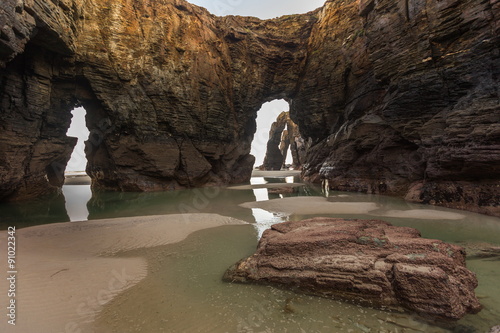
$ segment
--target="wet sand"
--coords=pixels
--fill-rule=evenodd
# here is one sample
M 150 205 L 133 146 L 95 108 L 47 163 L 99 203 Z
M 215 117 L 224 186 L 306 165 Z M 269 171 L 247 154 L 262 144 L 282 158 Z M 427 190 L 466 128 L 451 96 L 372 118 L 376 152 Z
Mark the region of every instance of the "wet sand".
M 16 230 L 16 279 L 16 302 L 17 308 L 16 327 L 9 325 L 6 320 L 0 321 L 0 332 L 89 332 L 96 315 L 115 296 L 133 286 L 146 277 L 148 269 L 146 259 L 142 257 L 116 257 L 119 252 L 170 244 L 184 240 L 187 236 L 196 231 L 223 225 L 237 225 L 246 223 L 239 220 L 214 214 L 185 214 L 173 215 L 125 218 L 45 225 Z M 0 253 L 7 253 L 7 233 L 3 230 L 0 234 Z M 0 290 L 5 291 L 9 290 L 6 279 L 1 279 Z M 8 304 L 7 293 L 2 292 L 0 298 L 1 304 Z M 7 271 L 5 259 L 2 267 Z
M 228 189 L 233 190 L 243 190 L 262 189 L 266 189 L 287 188 L 292 188 L 304 186 L 304 184 L 296 183 L 268 183 L 266 184 L 242 185 L 228 187 Z
M 387 217 L 416 219 L 427 220 L 461 220 L 465 218 L 465 215 L 440 209 L 424 209 L 402 210 L 394 210 L 380 211 L 378 205 L 373 202 L 335 202 L 323 197 L 287 197 L 289 198 L 276 199 L 265 201 L 243 203 L 239 206 L 246 208 L 259 208 L 274 213 L 283 213 L 287 215 L 300 214 L 300 215 L 317 214 L 367 214 L 379 218 Z M 344 198 L 349 196 L 338 196 Z
M 273 171 L 253 170 L 252 173 L 252 177 L 283 177 L 296 176 L 300 176 L 301 172 L 300 170 L 291 170 Z
M 270 201 L 249 202 L 239 205 L 246 208 L 260 208 L 275 213 L 283 213 L 288 215 L 297 214 L 303 215 L 314 214 L 366 214 L 379 208 L 377 204 L 372 202 L 331 202 L 323 197 L 287 197 L 287 198 L 268 200 Z
M 79 174 L 75 175 L 71 174 L 66 174 L 65 176 L 65 180 L 64 184 L 67 185 L 91 185 L 91 179 L 88 175 L 84 174 Z
M 407 218 L 423 219 L 436 220 L 460 220 L 465 218 L 465 215 L 457 213 L 438 210 L 436 209 L 417 209 L 413 210 L 390 210 L 384 213 L 376 214 L 372 214 L 375 216 L 384 217 Z

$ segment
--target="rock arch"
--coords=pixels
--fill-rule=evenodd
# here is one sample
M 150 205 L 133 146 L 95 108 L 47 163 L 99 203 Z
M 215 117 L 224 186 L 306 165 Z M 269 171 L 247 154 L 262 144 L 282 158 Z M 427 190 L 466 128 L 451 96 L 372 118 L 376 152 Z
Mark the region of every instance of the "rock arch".
M 267 148 L 265 158 L 262 167 L 265 170 L 280 170 L 284 167 L 289 147 L 292 157 L 292 167 L 295 169 L 300 169 L 305 158 L 305 146 L 304 141 L 300 134 L 298 126 L 290 119 L 288 111 L 283 111 L 272 124 L 269 133 L 269 139 L 267 143 Z
M 58 6 L 50 1 L 39 0 L 29 4 L 16 6 L 17 2 L 9 0 L 2 8 L 13 36 L 1 42 L 3 88 L 0 93 L 3 102 L 2 115 L 7 130 L 3 132 L 5 140 L 5 160 L 1 193 L 4 198 L 29 196 L 55 190 L 62 184 L 64 169 L 75 141 L 64 135 L 70 120 L 69 111 L 76 105 L 82 104 L 88 112 L 88 127 L 91 132 L 86 148 L 88 163 L 87 173 L 93 178 L 93 187 L 118 190 L 161 190 L 215 184 L 240 183 L 248 180 L 253 163 L 249 150 L 254 133 L 256 112 L 263 102 L 278 98 L 289 98 L 294 91 L 305 62 L 307 38 L 316 19 L 316 13 L 264 21 L 254 18 L 212 16 L 203 9 L 181 1 L 154 2 L 138 5 L 131 1 L 114 2 L 106 5 L 99 2 L 61 1 Z M 15 127 L 30 128 L 24 123 L 26 111 L 35 115 L 28 124 L 34 128 L 22 134 L 27 143 L 21 148 L 16 142 L 21 134 L 9 132 Z M 21 156 L 25 158 L 11 165 L 9 156 Z M 25 38 L 15 35 L 21 23 Z M 23 105 L 9 104 L 8 100 L 23 101 Z M 16 83 L 27 86 L 25 90 L 17 88 Z M 44 152 L 38 152 L 40 144 Z
M 121 190 L 154 190 L 248 181 L 254 159 L 248 154 L 255 129 L 255 114 L 263 102 L 283 98 L 290 102 L 290 112 L 308 146 L 303 176 L 313 182 L 326 177 L 334 189 L 397 194 L 416 201 L 498 214 L 500 169 L 499 84 L 500 6 L 478 0 L 458 3 L 451 1 L 406 2 L 404 6 L 392 0 L 368 1 L 327 1 L 321 10 L 269 20 L 234 16 L 216 17 L 201 8 L 180 0 L 151 1 L 43 0 L 23 1 L 7 0 L 0 3 L 0 199 L 24 198 L 56 190 L 74 140 L 65 137 L 71 109 L 80 103 L 86 107 L 95 145 L 90 139 L 87 156 L 94 187 Z

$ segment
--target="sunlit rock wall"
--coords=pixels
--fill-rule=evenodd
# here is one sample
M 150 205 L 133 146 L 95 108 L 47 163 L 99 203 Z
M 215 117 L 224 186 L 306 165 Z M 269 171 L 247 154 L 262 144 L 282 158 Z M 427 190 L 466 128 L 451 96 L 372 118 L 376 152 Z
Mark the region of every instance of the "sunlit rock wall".
M 50 1 L 36 0 L 25 6 L 10 0 L 0 5 L 5 26 L 0 50 L 2 70 L 0 96 L 2 103 L 1 117 L 6 128 L 1 134 L 0 174 L 2 181 L 0 192 L 3 198 L 20 198 L 55 190 L 61 185 L 65 165 L 75 141 L 64 136 L 71 117 L 69 111 L 76 105 L 83 105 L 87 111 L 87 124 L 91 133 L 86 145 L 88 163 L 87 172 L 93 178 L 93 188 L 136 191 L 161 190 L 216 184 L 241 183 L 249 179 L 254 159 L 249 153 L 255 129 L 256 112 L 264 102 L 289 96 L 296 86 L 305 63 L 307 39 L 317 16 L 313 13 L 264 21 L 254 18 L 230 17 L 217 18 L 203 9 L 181 1 L 61 1 L 57 7 Z M 50 173 L 56 173 L 56 181 L 49 183 Z

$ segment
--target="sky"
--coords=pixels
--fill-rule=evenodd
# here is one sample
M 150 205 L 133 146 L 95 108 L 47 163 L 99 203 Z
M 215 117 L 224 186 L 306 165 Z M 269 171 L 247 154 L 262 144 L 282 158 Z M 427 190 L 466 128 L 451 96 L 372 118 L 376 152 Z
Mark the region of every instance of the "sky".
M 219 16 L 228 15 L 254 16 L 263 19 L 267 19 L 285 15 L 305 13 L 320 7 L 324 4 L 325 0 L 190 0 L 191 3 L 204 7 L 214 14 Z M 256 157 L 255 166 L 259 166 L 263 163 L 270 126 L 281 112 L 289 110 L 288 103 L 283 100 L 279 100 L 268 103 L 265 103 L 262 108 L 258 113 L 257 122 L 257 129 L 252 146 L 251 154 Z M 81 108 L 73 110 L 72 123 L 67 133 L 68 136 L 78 137 L 79 140 L 65 171 L 85 171 L 86 161 L 84 151 L 84 141 L 87 140 L 89 132 L 85 126 L 85 110 Z M 291 154 L 289 153 L 287 159 L 287 163 L 291 163 Z
M 254 16 L 263 19 L 273 18 L 284 15 L 305 13 L 320 7 L 324 4 L 325 0 L 191 0 L 187 2 L 204 7 L 210 11 L 211 13 L 219 16 L 228 15 Z
M 88 140 L 89 131 L 85 125 L 85 117 L 86 111 L 82 107 L 78 107 L 72 111 L 73 118 L 70 127 L 67 132 L 67 136 L 76 137 L 79 139 L 74 149 L 66 168 L 66 172 L 77 171 L 85 171 L 86 163 L 87 161 L 84 152 L 84 141 Z

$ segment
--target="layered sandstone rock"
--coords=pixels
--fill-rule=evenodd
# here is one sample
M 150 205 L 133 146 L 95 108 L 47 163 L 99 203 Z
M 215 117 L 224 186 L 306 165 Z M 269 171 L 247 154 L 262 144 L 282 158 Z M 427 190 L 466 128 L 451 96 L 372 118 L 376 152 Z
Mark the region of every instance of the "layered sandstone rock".
M 315 218 L 308 220 L 280 223 L 265 231 L 259 243 L 256 253 L 232 266 L 224 275 L 225 281 L 279 285 L 307 293 L 335 299 L 347 300 L 366 305 L 387 308 L 403 308 L 417 313 L 425 317 L 449 320 L 457 320 L 469 313 L 480 312 L 481 306 L 474 293 L 477 283 L 476 275 L 465 267 L 465 252 L 463 248 L 436 240 L 421 238 L 417 229 L 393 226 L 386 222 L 378 220 L 350 220 L 327 218 Z
M 500 50 L 500 4 L 497 0 L 436 1 L 355 0 L 326 2 L 324 7 L 314 12 L 268 20 L 237 16 L 215 17 L 203 9 L 181 0 L 152 1 L 5 0 L 0 3 L 0 199 L 24 198 L 56 190 L 61 185 L 64 169 L 75 140 L 66 137 L 72 107 L 84 105 L 91 135 L 87 144 L 88 172 L 95 188 L 142 191 L 244 182 L 249 179 L 254 159 L 249 153 L 255 129 L 256 112 L 264 102 L 280 98 L 290 101 L 290 116 L 299 127 L 306 153 L 302 175 L 312 182 L 327 178 L 334 189 L 395 194 L 416 201 L 467 209 L 498 215 L 500 199 L 500 108 L 499 104 Z
M 328 179 L 332 189 L 376 193 L 387 193 L 405 196 L 414 201 L 467 209 L 497 215 L 500 202 L 500 86 L 499 82 L 500 66 L 500 3 L 496 1 L 422 1 L 365 0 L 361 1 L 327 1 L 309 39 L 308 60 L 301 83 L 291 108 L 291 117 L 300 127 L 302 134 L 311 143 L 304 168 L 304 178 L 311 180 Z
M 21 1 L 10 0 L 0 3 L 2 33 L 0 46 L 1 84 L 0 93 L 2 129 L 0 136 L 0 198 L 20 198 L 55 190 L 62 183 L 64 168 L 75 141 L 64 134 L 69 126 L 71 109 L 82 104 L 87 112 L 87 125 L 91 133 L 86 145 L 87 172 L 92 178 L 94 188 L 135 191 L 162 190 L 216 184 L 241 183 L 249 179 L 254 159 L 249 153 L 255 129 L 256 112 L 265 101 L 284 97 L 294 90 L 306 57 L 306 42 L 316 18 L 315 13 L 263 21 L 256 18 L 230 17 L 215 17 L 203 9 L 180 0 L 141 2 L 125 1 L 88 1 L 70 0 L 54 2 L 46 0 Z M 57 177 L 50 176 L 54 169 Z

